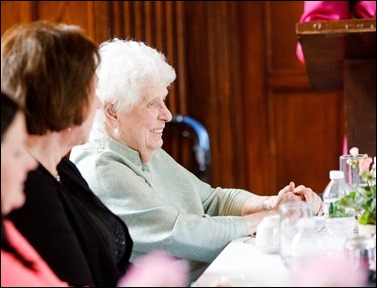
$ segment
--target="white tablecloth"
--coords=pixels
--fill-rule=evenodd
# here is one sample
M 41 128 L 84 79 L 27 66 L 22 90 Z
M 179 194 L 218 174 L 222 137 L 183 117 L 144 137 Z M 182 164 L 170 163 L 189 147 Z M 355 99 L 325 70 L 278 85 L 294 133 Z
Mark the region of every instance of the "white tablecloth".
M 220 254 L 198 279 L 192 286 L 201 287 L 215 286 L 256 287 L 267 287 L 280 286 L 289 287 L 289 271 L 284 265 L 277 250 L 275 253 L 269 253 L 272 251 L 265 251 L 255 245 L 255 238 L 247 237 L 243 237 L 232 241 Z
M 218 287 L 277 287 L 292 287 L 291 275 L 292 271 L 283 264 L 278 249 L 274 251 L 259 247 L 255 245 L 255 238 L 251 237 L 244 237 L 231 241 L 225 248 L 192 286 L 201 287 L 217 286 Z M 340 234 L 328 233 L 323 217 L 316 217 L 316 228 L 317 245 L 310 246 L 315 248 L 312 252 L 315 256 L 326 255 L 331 258 L 344 253 L 344 247 L 347 235 L 344 233 Z M 355 273 L 352 269 L 351 273 Z M 314 268 L 313 272 L 317 271 Z

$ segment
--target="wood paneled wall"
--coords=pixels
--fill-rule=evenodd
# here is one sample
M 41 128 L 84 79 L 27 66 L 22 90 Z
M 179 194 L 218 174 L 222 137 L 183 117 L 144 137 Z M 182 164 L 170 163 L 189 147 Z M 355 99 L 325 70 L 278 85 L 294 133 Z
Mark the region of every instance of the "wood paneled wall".
M 172 112 L 190 115 L 204 124 L 210 135 L 212 163 L 209 169 L 213 186 L 244 188 L 265 195 L 275 193 L 291 180 L 310 187 L 321 193 L 328 181 L 329 170 L 338 168 L 338 157 L 341 153 L 344 126 L 343 115 L 343 91 L 318 92 L 311 90 L 305 68 L 295 57 L 295 47 L 297 40 L 295 25 L 303 9 L 303 1 L 286 1 L 282 2 L 268 1 L 145 1 L 2 1 L 1 32 L 15 23 L 44 19 L 81 25 L 97 44 L 112 37 L 127 38 L 143 41 L 163 52 L 178 74 L 169 94 L 168 105 Z M 194 163 L 190 150 L 192 144 L 171 133 L 176 128 L 170 127 L 164 136 L 164 147 L 183 165 L 191 168 Z

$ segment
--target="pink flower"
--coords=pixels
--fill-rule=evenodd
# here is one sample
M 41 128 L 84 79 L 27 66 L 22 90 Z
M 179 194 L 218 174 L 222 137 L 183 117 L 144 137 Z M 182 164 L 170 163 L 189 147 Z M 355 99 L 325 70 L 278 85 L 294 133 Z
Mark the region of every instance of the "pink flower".
M 326 256 L 322 255 L 322 256 L 313 257 L 299 265 L 292 273 L 292 283 L 294 286 L 305 287 L 311 286 L 312 287 L 363 287 L 367 282 L 367 274 L 365 270 L 356 269 L 353 262 L 342 255 L 331 255 Z
M 370 166 L 373 161 L 371 157 L 367 157 L 369 158 L 364 158 L 360 159 L 359 164 L 360 173 L 365 172 L 369 172 L 369 170 Z
M 172 257 L 168 253 L 161 251 L 155 251 L 144 256 L 136 260 L 123 277 L 118 281 L 118 287 L 183 287 L 188 286 L 188 279 L 189 267 L 186 261 L 182 260 L 178 260 Z

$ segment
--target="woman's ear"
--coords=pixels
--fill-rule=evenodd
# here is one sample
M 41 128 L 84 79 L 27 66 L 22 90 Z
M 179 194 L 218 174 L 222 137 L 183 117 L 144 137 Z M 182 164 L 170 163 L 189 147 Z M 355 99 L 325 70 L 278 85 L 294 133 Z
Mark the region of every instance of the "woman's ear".
M 118 115 L 116 110 L 115 109 L 113 104 L 108 103 L 106 104 L 105 104 L 103 108 L 104 110 L 105 120 L 107 124 L 110 128 L 114 129 L 118 127 Z

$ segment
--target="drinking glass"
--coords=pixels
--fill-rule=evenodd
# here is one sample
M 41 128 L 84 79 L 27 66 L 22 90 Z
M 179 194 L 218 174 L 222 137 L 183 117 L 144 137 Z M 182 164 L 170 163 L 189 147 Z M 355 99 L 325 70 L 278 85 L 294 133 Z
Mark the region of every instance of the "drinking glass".
M 295 202 L 282 204 L 279 209 L 280 211 L 280 255 L 284 265 L 290 268 L 297 264 L 302 259 L 310 254 L 313 250 L 318 248 L 316 241 L 317 237 L 315 229 L 316 225 L 315 219 L 312 217 L 313 213 L 310 205 L 303 201 L 301 202 Z
M 360 171 L 358 165 L 355 166 L 357 167 L 352 167 L 349 162 L 354 161 L 356 161 L 358 164 L 361 159 L 366 159 L 368 156 L 365 154 L 358 154 L 354 156 L 349 154 L 345 155 L 341 155 L 339 158 L 339 169 L 344 172 L 344 177 L 345 181 L 349 186 L 353 190 L 357 185 L 361 185 L 366 184 L 362 179 L 360 175 Z

